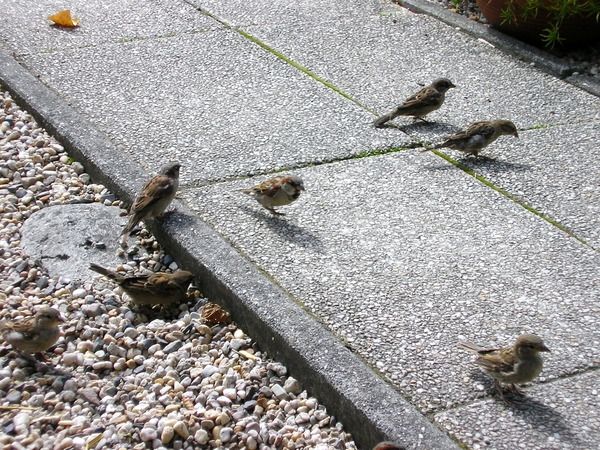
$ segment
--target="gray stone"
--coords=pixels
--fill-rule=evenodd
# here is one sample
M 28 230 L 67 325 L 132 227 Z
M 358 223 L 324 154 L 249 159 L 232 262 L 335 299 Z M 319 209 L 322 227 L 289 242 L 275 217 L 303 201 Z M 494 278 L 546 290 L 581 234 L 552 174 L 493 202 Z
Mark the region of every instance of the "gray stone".
M 172 342 L 167 345 L 163 348 L 163 353 L 168 354 L 174 352 L 178 350 L 183 346 L 183 342 L 181 340 L 177 340 L 177 341 Z
M 284 388 L 285 392 L 294 394 L 298 394 L 302 392 L 302 389 L 299 382 L 295 379 L 291 377 L 290 377 L 285 381 Z
M 68 276 L 72 278 L 89 279 L 95 274 L 87 268 L 91 261 L 106 267 L 114 267 L 122 261 L 115 255 L 119 246 L 117 241 L 126 220 L 121 214 L 118 207 L 107 207 L 98 203 L 91 204 L 64 205 L 45 208 L 33 214 L 24 223 L 22 229 L 22 246 L 28 255 L 41 263 L 51 276 Z M 107 248 L 102 250 L 89 246 L 84 245 L 88 238 L 93 242 L 101 241 L 106 243 Z
M 22 394 L 20 391 L 14 390 L 13 390 L 6 395 L 5 399 L 8 403 L 13 404 L 21 402 Z
M 273 393 L 279 400 L 289 399 L 289 395 L 288 394 L 282 386 L 278 384 L 274 384 L 271 388 L 273 392 Z

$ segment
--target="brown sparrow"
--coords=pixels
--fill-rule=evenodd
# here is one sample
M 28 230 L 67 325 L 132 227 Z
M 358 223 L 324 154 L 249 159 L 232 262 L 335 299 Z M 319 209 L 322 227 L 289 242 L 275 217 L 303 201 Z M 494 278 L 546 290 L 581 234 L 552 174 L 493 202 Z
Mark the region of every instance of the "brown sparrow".
M 394 443 L 392 442 L 386 441 L 378 444 L 372 449 L 375 450 L 405 450 L 405 447 Z
M 129 219 L 121 235 L 121 244 L 124 245 L 130 233 L 137 225 L 140 221 L 159 216 L 161 216 L 174 198 L 179 184 L 179 174 L 180 164 L 176 162 L 171 162 L 162 167 L 157 175 L 148 180 L 142 189 L 131 207 L 129 214 Z
M 178 304 L 185 300 L 187 290 L 194 277 L 192 273 L 182 270 L 171 274 L 163 272 L 159 272 L 148 275 L 132 276 L 125 276 L 91 262 L 90 269 L 101 274 L 114 281 L 131 297 L 133 303 L 139 305 L 159 305 Z
M 58 324 L 65 321 L 56 309 L 48 307 L 44 307 L 37 312 L 33 317 L 26 318 L 17 322 L 11 321 L 0 323 L 0 332 L 7 343 L 11 344 L 13 348 L 29 353 L 38 353 L 46 350 L 56 343 L 60 335 Z
M 274 210 L 274 207 L 286 205 L 290 204 L 300 196 L 301 192 L 305 190 L 302 179 L 296 175 L 287 175 L 277 176 L 257 185 L 250 189 L 244 189 L 237 191 L 244 193 L 253 197 L 264 207 L 274 214 L 278 215 L 283 214 Z
M 495 120 L 491 121 L 482 121 L 471 124 L 462 130 L 450 136 L 442 143 L 433 147 L 437 149 L 446 147 L 479 157 L 478 153 L 485 147 L 492 143 L 499 137 L 503 135 L 510 135 L 518 138 L 518 133 L 515 124 L 508 120 Z M 426 149 L 422 151 L 427 151 L 432 149 Z
M 522 395 L 516 385 L 529 382 L 536 378 L 541 372 L 543 367 L 543 360 L 539 352 L 551 352 L 543 343 L 541 338 L 533 334 L 523 334 L 516 341 L 513 347 L 494 349 L 487 349 L 471 342 L 465 342 L 459 343 L 459 347 L 477 354 L 478 358 L 473 362 L 482 367 L 484 372 L 493 378 L 496 386 L 502 395 L 499 382 L 510 385 L 509 389 Z
M 446 78 L 438 78 L 430 85 L 422 89 L 406 100 L 389 114 L 382 116 L 374 122 L 374 127 L 381 127 L 387 122 L 394 119 L 399 116 L 412 116 L 416 120 L 418 119 L 427 122 L 423 117 L 440 108 L 445 100 L 445 93 L 451 88 L 457 87 L 451 81 Z

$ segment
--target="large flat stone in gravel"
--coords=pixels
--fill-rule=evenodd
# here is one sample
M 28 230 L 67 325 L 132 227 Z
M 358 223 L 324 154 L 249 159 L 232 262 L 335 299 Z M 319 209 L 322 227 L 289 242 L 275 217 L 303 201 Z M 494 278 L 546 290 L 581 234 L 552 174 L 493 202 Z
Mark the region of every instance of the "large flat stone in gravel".
M 307 191 L 294 204 L 281 209 L 288 214 L 275 218 L 252 199 L 235 191 L 264 179 L 259 177 L 181 191 L 182 199 L 240 251 L 320 319 L 356 352 L 380 370 L 422 411 L 428 412 L 467 401 L 482 394 L 461 381 L 469 372 L 470 355 L 456 349 L 457 342 L 466 338 L 487 345 L 508 345 L 522 332 L 533 332 L 542 336 L 553 351 L 542 376 L 551 380 L 600 362 L 598 321 L 600 313 L 594 300 L 600 295 L 600 254 L 433 154 L 409 151 L 324 165 L 295 171 L 304 178 Z
M 113 267 L 123 262 L 116 253 L 119 246 L 117 241 L 126 221 L 119 208 L 105 206 L 99 203 L 85 204 L 61 205 L 45 208 L 31 215 L 24 223 L 21 229 L 21 244 L 26 254 L 41 264 L 51 276 L 65 276 L 70 278 L 89 279 L 95 274 L 88 269 L 90 261 L 105 267 Z M 98 248 L 98 243 L 103 243 L 106 247 Z
M 473 449 L 486 448 L 509 450 L 524 448 L 531 450 L 566 449 L 596 449 L 600 438 L 600 400 L 599 396 L 600 374 L 596 371 L 529 388 L 523 400 L 515 400 L 515 405 L 508 405 L 497 398 L 480 401 L 435 415 L 434 420 L 453 435 Z M 520 434 L 513 431 L 520 430 Z
M 444 106 L 427 117 L 439 123 L 460 127 L 474 121 L 501 118 L 512 119 L 521 130 L 543 124 L 573 123 L 600 117 L 600 99 L 512 57 L 429 16 L 414 14 L 398 7 L 398 13 L 373 16 L 358 13 L 338 20 L 312 22 L 310 28 L 273 20 L 256 26 L 243 27 L 247 32 L 325 79 L 367 107 L 383 115 L 437 77 L 444 76 L 452 80 L 457 87 L 448 92 Z M 425 141 L 437 141 L 440 131 L 430 127 L 411 128 L 411 118 L 399 118 L 395 121 L 404 130 Z
M 53 53 L 71 48 L 88 47 L 110 42 L 123 42 L 154 37 L 164 37 L 184 33 L 193 33 L 208 29 L 222 27 L 219 23 L 203 14 L 190 5 L 181 1 L 159 0 L 144 1 L 128 0 L 71 0 L 67 3 L 61 0 L 52 0 L 41 2 L 33 2 L 25 0 L 0 0 L 0 9 L 4 26 L 0 27 L 0 45 L 18 55 L 43 52 Z M 65 9 L 70 9 L 72 17 L 80 18 L 80 26 L 72 29 L 55 26 L 46 18 Z
M 495 159 L 485 160 L 462 156 L 459 152 L 445 149 L 450 156 L 498 186 L 506 190 L 528 205 L 559 223 L 595 248 L 600 250 L 600 149 L 598 145 L 600 141 L 600 123 L 596 122 L 588 124 L 579 124 L 526 131 L 520 133 L 519 140 L 507 137 L 494 143 L 482 153 Z
M 155 172 L 166 161 L 176 158 L 182 162 L 182 182 L 187 183 L 252 174 L 346 158 L 369 150 L 408 145 L 411 139 L 397 130 L 378 131 L 368 126 L 375 116 L 230 29 L 196 34 L 71 50 L 52 55 L 40 54 L 24 56 L 25 63 L 40 75 L 41 80 L 57 91 L 88 119 L 106 133 L 119 149 L 128 153 L 149 172 Z

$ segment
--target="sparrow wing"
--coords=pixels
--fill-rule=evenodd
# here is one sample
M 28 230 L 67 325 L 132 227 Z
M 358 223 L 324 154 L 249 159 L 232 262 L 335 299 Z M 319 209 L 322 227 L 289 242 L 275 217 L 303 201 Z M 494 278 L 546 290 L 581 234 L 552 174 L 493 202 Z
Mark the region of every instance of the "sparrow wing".
M 147 208 L 159 200 L 172 194 L 174 189 L 174 184 L 172 179 L 165 175 L 159 175 L 150 179 L 144 186 L 135 201 L 131 209 L 132 212 L 136 212 Z
M 4 328 L 11 331 L 19 333 L 23 335 L 24 339 L 33 339 L 38 333 L 35 326 L 35 321 L 34 317 L 31 317 L 18 322 L 13 322 L 11 321 L 4 323 Z
M 514 372 L 515 366 L 518 362 L 511 348 L 506 348 L 504 349 L 492 349 L 479 352 L 480 356 L 475 362 L 477 364 L 490 371 L 502 373 L 509 373 Z
M 146 285 L 149 279 L 149 275 L 142 275 L 136 276 L 124 277 L 119 283 L 120 286 L 126 290 L 136 291 L 141 292 L 146 291 Z
M 418 107 L 429 106 L 434 106 L 438 105 L 443 95 L 434 88 L 430 87 L 426 87 L 421 90 L 411 97 L 404 102 L 401 107 L 404 108 Z
M 269 197 L 274 197 L 280 190 L 282 186 L 286 183 L 291 182 L 291 177 L 287 176 L 277 176 L 260 184 L 255 186 L 253 190 L 259 194 Z
M 494 127 L 491 123 L 486 121 L 478 122 L 469 125 L 466 129 L 456 134 L 462 134 L 466 137 L 471 137 L 479 135 L 484 137 L 487 140 L 493 136 L 496 131 Z

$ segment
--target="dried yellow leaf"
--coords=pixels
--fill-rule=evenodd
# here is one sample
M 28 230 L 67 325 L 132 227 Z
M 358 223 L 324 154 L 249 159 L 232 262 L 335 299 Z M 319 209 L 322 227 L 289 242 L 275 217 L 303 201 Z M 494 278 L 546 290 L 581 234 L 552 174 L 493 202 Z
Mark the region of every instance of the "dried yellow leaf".
M 79 19 L 71 17 L 70 10 L 65 10 L 53 15 L 47 18 L 52 21 L 56 24 L 60 26 L 69 27 L 75 27 L 79 25 Z

